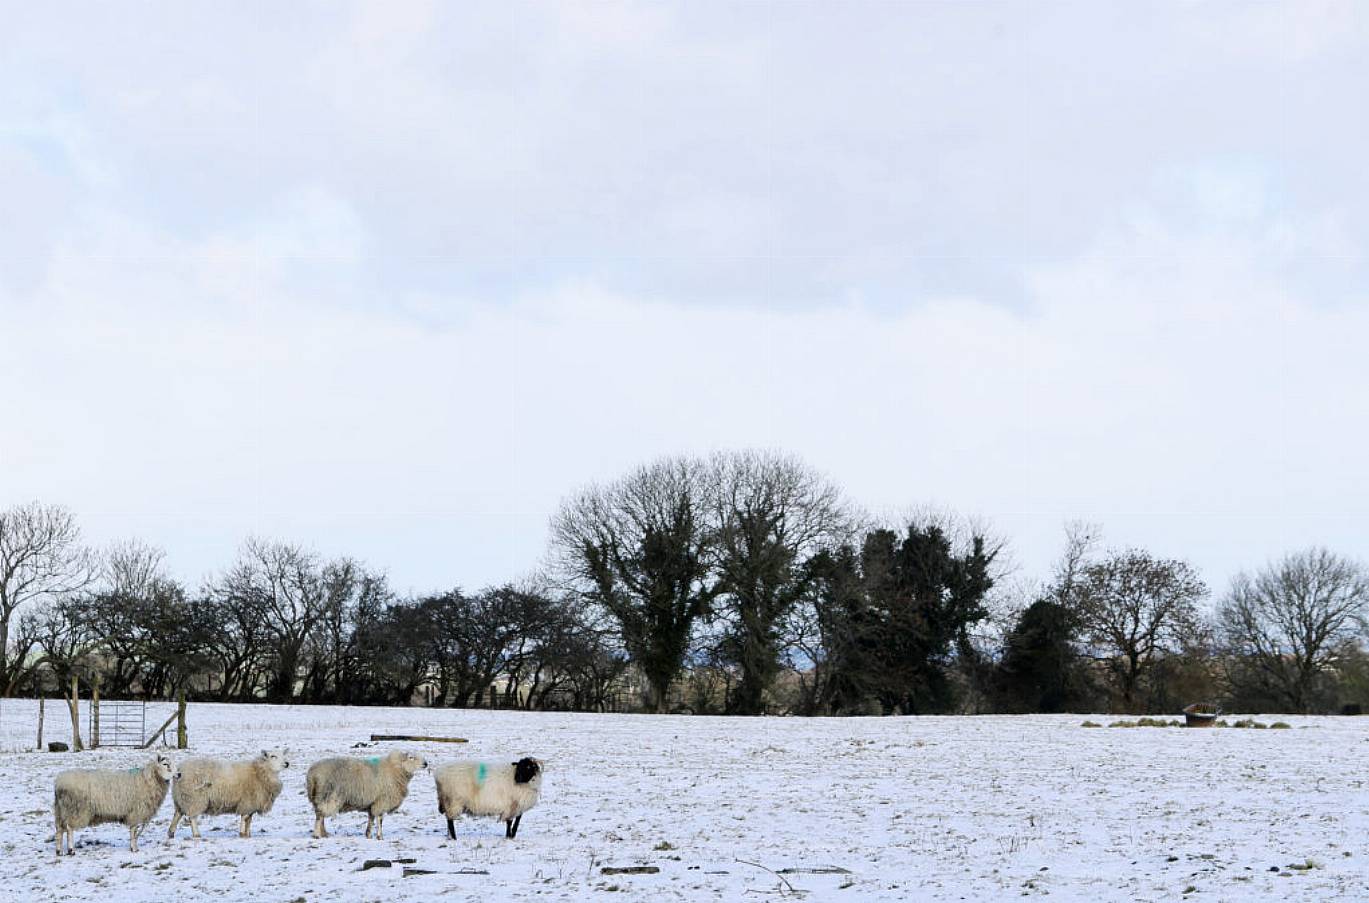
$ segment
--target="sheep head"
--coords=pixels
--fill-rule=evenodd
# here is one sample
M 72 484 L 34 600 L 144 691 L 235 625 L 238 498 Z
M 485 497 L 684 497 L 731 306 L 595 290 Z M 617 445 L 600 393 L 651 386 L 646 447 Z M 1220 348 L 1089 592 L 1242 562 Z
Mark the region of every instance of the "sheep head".
M 411 777 L 418 771 L 428 768 L 427 761 L 416 753 L 395 750 L 389 754 L 388 759 L 399 767 L 403 772 Z
M 525 757 L 514 763 L 514 781 L 518 784 L 526 784 L 534 780 L 542 772 L 542 764 L 539 760 L 529 757 Z
M 288 750 L 282 749 L 280 750 L 263 750 L 261 754 L 261 758 L 273 772 L 278 772 L 290 766 L 288 758 Z

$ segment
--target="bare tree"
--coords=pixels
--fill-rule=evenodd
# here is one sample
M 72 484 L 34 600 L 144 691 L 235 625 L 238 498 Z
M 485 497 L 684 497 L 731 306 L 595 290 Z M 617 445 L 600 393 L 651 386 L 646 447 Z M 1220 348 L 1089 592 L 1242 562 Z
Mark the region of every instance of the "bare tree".
M 557 613 L 552 600 L 532 587 L 507 584 L 469 596 L 457 590 L 420 600 L 419 607 L 427 618 L 436 684 L 436 703 L 462 708 L 480 704 L 484 694 L 500 676 L 517 679 L 537 637 L 543 634 L 556 619 Z
M 329 590 L 328 582 L 315 554 L 295 545 L 252 538 L 244 543 L 236 563 L 221 580 L 216 592 L 224 601 L 247 618 L 260 618 L 270 641 L 270 679 L 268 697 L 282 702 L 294 698 L 305 642 L 325 614 Z M 244 629 L 251 629 L 251 625 L 243 624 Z
M 101 652 L 100 677 L 108 695 L 159 695 L 182 686 L 205 665 L 205 642 L 215 625 L 204 618 L 205 609 L 189 601 L 183 586 L 163 572 L 164 552 L 139 540 L 127 540 L 111 546 L 98 557 L 98 580 L 92 590 L 77 597 L 80 614 Z
M 707 494 L 704 465 L 692 458 L 668 458 L 641 468 L 622 480 L 605 487 L 591 487 L 565 503 L 551 523 L 558 568 L 584 600 L 605 610 L 617 625 L 625 649 L 646 678 L 650 689 L 649 709 L 663 711 L 669 687 L 681 671 L 698 620 L 708 611 L 717 588 L 711 572 L 712 536 L 707 524 Z
M 1052 581 L 1041 595 L 1053 602 L 1064 605 L 1068 605 L 1085 569 L 1094 554 L 1101 539 L 1101 529 L 1098 525 L 1081 521 L 1072 521 L 1065 525 L 1066 543 L 1064 552 L 1056 563 Z
M 1249 671 L 1260 688 L 1296 712 L 1309 712 L 1315 705 L 1318 682 L 1334 668 L 1369 607 L 1369 578 L 1360 565 L 1318 547 L 1289 555 L 1252 576 L 1238 574 L 1220 612 L 1219 621 L 1230 651 L 1253 667 Z
M 812 573 L 805 565 L 813 555 L 850 540 L 853 521 L 836 486 L 792 456 L 749 451 L 717 454 L 709 461 L 710 525 L 715 538 L 719 599 L 731 622 L 722 645 L 724 657 L 737 666 L 741 678 L 728 705 L 732 712 L 757 715 L 765 709 L 764 697 L 780 670 L 785 621 L 811 587 Z
M 111 544 L 98 558 L 97 567 L 98 576 L 109 591 L 132 596 L 148 593 L 158 581 L 167 579 L 164 570 L 165 553 L 160 549 L 137 539 L 129 539 Z
M 304 698 L 310 702 L 338 702 L 347 704 L 363 701 L 368 690 L 365 664 L 358 645 L 365 633 L 361 625 L 374 625 L 393 598 L 387 579 L 382 573 L 368 571 L 362 564 L 349 558 L 341 558 L 323 566 L 322 573 L 324 595 L 323 612 L 316 628 L 309 636 L 306 647 L 308 663 L 304 687 Z
M 243 591 L 226 577 L 215 583 L 207 584 L 197 604 L 207 628 L 206 647 L 221 683 L 216 694 L 223 701 L 255 698 L 259 692 L 265 666 L 264 660 L 271 638 L 267 622 L 264 600 L 256 593 Z
M 1194 569 L 1184 561 L 1158 559 L 1139 549 L 1111 554 L 1100 561 L 1083 565 L 1069 593 L 1084 635 L 1095 657 L 1104 661 L 1115 680 L 1124 706 L 1129 710 L 1135 705 L 1137 688 L 1160 654 L 1180 648 L 1184 635 L 1197 621 L 1196 605 L 1208 592 Z
M 36 688 L 41 691 L 43 683 L 40 668 L 46 667 L 54 679 L 54 687 L 60 691 L 73 676 L 88 677 L 92 667 L 92 657 L 100 643 L 80 598 L 75 596 L 65 595 L 25 610 L 19 620 L 19 633 L 28 637 L 30 645 L 39 652 L 32 663 Z
M 27 602 L 59 598 L 86 585 L 90 577 L 89 558 L 79 544 L 80 534 L 73 515 L 64 508 L 35 502 L 0 511 L 0 687 L 7 696 L 24 674 L 29 647 L 11 648 L 11 624 L 16 611 Z

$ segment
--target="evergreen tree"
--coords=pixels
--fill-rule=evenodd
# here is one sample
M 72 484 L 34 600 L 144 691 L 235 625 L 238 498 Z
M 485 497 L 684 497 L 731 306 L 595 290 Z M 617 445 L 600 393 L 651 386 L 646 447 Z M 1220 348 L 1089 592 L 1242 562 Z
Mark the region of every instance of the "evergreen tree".
M 1014 712 L 1065 712 L 1077 698 L 1081 679 L 1078 657 L 1074 645 L 1078 627 L 1077 620 L 1066 607 L 1056 602 L 1043 599 L 1034 603 L 1024 611 L 1007 639 L 1004 654 L 998 667 L 995 681 L 1005 708 Z

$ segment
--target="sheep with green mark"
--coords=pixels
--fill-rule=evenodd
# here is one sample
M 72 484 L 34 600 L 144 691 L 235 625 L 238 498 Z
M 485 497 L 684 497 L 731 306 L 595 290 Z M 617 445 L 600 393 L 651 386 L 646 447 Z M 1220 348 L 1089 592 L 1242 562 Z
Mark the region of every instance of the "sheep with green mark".
M 63 855 L 64 840 L 66 855 L 74 854 L 74 830 L 100 824 L 121 823 L 129 828 L 130 852 L 137 852 L 137 838 L 155 815 L 166 797 L 173 774 L 171 759 L 165 754 L 159 754 L 141 768 L 109 770 L 99 769 L 73 769 L 60 772 L 55 776 L 53 812 L 56 831 L 57 856 Z
M 522 815 L 536 805 L 540 796 L 543 767 L 541 760 L 526 757 L 510 764 L 493 764 L 477 761 L 463 761 L 450 764 L 438 769 L 434 776 L 437 792 L 439 812 L 446 817 L 448 837 L 455 839 L 454 819 L 464 813 L 484 817 L 497 817 L 505 822 L 507 840 L 516 837 Z
M 306 791 L 315 813 L 314 838 L 328 837 L 324 819 L 342 812 L 365 811 L 369 815 L 365 836 L 370 839 L 374 827 L 376 840 L 382 839 L 383 818 L 387 814 L 398 809 L 407 795 L 409 783 L 416 772 L 427 768 L 427 762 L 417 754 L 395 750 L 384 757 L 355 758 L 337 757 L 320 760 L 311 766 L 306 777 Z

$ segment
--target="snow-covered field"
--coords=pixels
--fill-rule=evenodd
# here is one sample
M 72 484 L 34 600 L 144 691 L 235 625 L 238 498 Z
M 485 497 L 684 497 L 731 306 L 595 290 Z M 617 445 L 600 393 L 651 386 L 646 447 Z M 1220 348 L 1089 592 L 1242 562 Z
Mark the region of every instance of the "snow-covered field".
M 0 709 L 0 745 L 7 791 L 0 801 L 4 899 L 130 901 L 211 898 L 222 901 L 469 899 L 580 899 L 616 891 L 631 899 L 983 900 L 1036 895 L 1089 900 L 1257 899 L 1369 899 L 1369 718 L 1287 718 L 1294 730 L 1083 729 L 1081 716 L 842 719 L 736 719 L 346 708 L 191 705 L 190 734 L 193 754 L 243 756 L 267 747 L 289 746 L 295 764 L 273 812 L 256 820 L 252 839 L 237 838 L 235 817 L 205 818 L 205 840 L 166 839 L 170 799 L 133 855 L 118 825 L 81 830 L 75 857 L 55 858 L 50 810 L 52 774 L 70 765 L 128 767 L 149 757 L 128 749 L 57 755 L 32 752 L 36 705 L 8 699 Z M 462 756 L 508 762 L 526 753 L 548 760 L 542 804 L 526 816 L 514 842 L 495 821 L 459 821 L 456 841 L 447 840 L 429 774 L 419 773 L 402 810 L 386 819 L 384 842 L 363 839 L 364 814 L 343 815 L 330 824 L 334 837 L 314 841 L 303 783 L 308 762 L 331 754 L 373 755 L 379 747 L 351 750 L 372 732 L 465 736 L 469 745 L 411 744 L 435 764 Z M 432 874 L 403 877 L 403 866 L 358 871 L 371 858 L 410 858 Z M 64 709 L 49 704 L 47 739 L 69 739 Z M 656 874 L 605 876 L 603 867 L 658 866 Z M 158 724 L 170 709 L 155 706 L 147 719 Z

